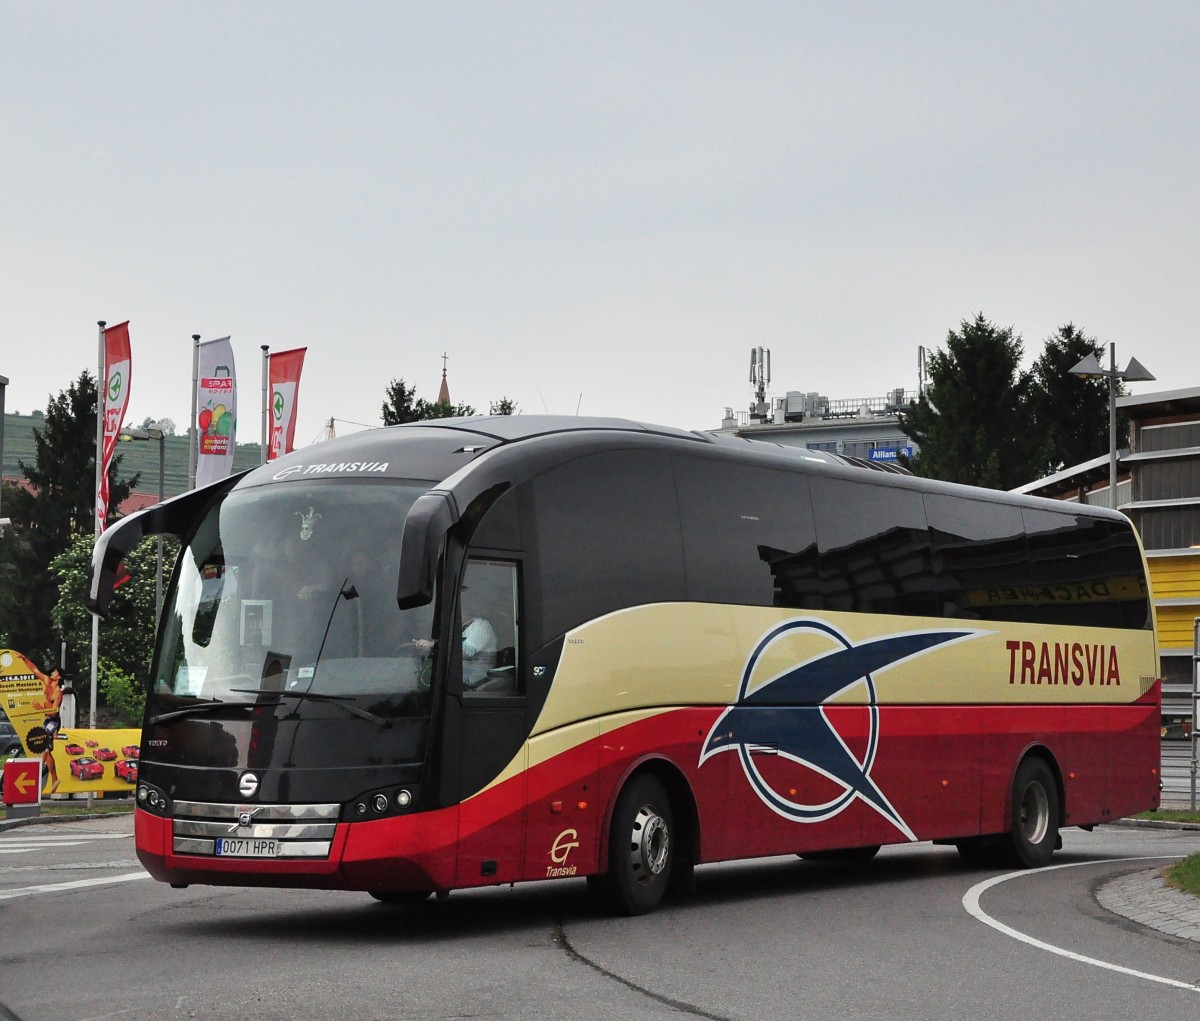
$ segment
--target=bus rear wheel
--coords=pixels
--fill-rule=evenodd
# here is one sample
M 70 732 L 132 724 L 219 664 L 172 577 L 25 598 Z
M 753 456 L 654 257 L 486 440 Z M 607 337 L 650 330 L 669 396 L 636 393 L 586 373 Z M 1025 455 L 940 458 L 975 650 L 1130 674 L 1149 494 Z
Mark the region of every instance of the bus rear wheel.
M 614 914 L 635 915 L 652 911 L 659 905 L 670 883 L 675 854 L 673 813 L 668 794 L 662 783 L 650 773 L 637 776 L 622 790 L 613 812 L 609 844 L 609 865 L 607 873 L 589 878 L 589 887 L 607 910 Z
M 1058 788 L 1052 771 L 1043 759 L 1032 755 L 1021 763 L 1015 776 L 1011 793 L 1011 824 L 1008 833 L 959 839 L 956 843 L 957 850 L 966 864 L 975 867 L 999 868 L 1008 867 L 1036 868 L 1046 865 L 1059 845 L 1059 803 Z
M 1002 839 L 1003 850 L 1010 863 L 1021 867 L 1034 868 L 1046 865 L 1059 845 L 1059 802 L 1057 785 L 1051 770 L 1041 758 L 1029 757 L 1023 761 L 1017 771 L 1012 790 L 1012 822 L 1009 832 Z

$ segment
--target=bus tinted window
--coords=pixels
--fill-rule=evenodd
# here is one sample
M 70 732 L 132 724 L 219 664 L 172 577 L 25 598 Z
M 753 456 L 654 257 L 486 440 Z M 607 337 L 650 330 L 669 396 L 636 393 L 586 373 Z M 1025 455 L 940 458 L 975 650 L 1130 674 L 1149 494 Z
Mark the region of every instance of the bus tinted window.
M 685 598 L 678 510 L 669 456 L 634 450 L 585 456 L 554 468 L 533 480 L 543 643 L 583 622 L 624 607 Z
M 1140 556 L 1130 527 L 1111 520 L 1027 508 L 1022 510 L 1030 553 L 1031 579 L 1023 603 L 1036 611 L 1036 618 L 1040 623 L 1104 627 L 1144 628 L 1149 626 L 1149 606 Z
M 941 494 L 925 494 L 924 499 L 932 540 L 940 613 L 947 617 L 993 620 L 1029 620 L 1028 612 L 1022 608 L 1017 594 L 1029 581 L 1028 552 L 1020 509 L 1010 505 Z
M 819 560 L 824 609 L 911 615 L 932 615 L 937 612 L 933 578 L 930 539 L 920 494 L 896 487 L 813 476 L 811 480 L 813 506 L 819 549 Z
M 820 609 L 820 581 L 817 570 L 816 544 L 807 476 L 716 460 L 678 458 L 675 464 L 682 522 L 688 598 L 698 601 Z

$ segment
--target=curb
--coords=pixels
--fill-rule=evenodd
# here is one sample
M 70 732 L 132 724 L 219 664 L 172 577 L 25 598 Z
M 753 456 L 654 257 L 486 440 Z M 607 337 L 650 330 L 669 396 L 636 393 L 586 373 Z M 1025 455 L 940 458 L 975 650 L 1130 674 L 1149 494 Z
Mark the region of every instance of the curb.
M 1130 828 L 1164 829 L 1171 830 L 1200 831 L 1200 822 L 1190 822 L 1163 820 L 1124 818 L 1105 824 Z
M 0 832 L 30 825 L 50 823 L 57 824 L 106 818 L 118 818 L 133 814 L 133 808 L 125 810 L 75 815 L 56 815 L 36 816 L 13 819 L 0 819 Z

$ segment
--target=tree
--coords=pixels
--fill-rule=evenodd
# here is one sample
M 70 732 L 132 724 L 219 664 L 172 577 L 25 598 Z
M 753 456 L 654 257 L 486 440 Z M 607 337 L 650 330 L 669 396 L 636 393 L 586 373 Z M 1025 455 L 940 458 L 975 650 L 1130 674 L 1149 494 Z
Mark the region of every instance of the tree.
M 500 400 L 490 404 L 489 413 L 493 415 L 506 416 L 510 416 L 518 413 L 518 408 L 516 402 L 503 395 Z
M 1109 449 L 1108 384 L 1107 379 L 1085 379 L 1070 375 L 1071 368 L 1088 355 L 1093 353 L 1103 365 L 1107 364 L 1103 346 L 1069 322 L 1046 339 L 1044 350 L 1033 366 L 1031 404 L 1034 433 L 1043 444 L 1035 477 L 1053 473 L 1068 465 L 1074 465 L 1107 453 Z M 1124 413 L 1117 413 L 1117 447 L 1127 445 L 1128 419 Z M 1125 389 L 1118 383 L 1118 394 Z
M 51 614 L 58 593 L 50 572 L 51 561 L 68 547 L 73 535 L 90 534 L 94 531 L 96 395 L 95 378 L 86 370 L 78 379 L 49 403 L 41 427 L 34 427 L 35 456 L 33 464 L 17 461 L 29 486 L 7 490 L 3 506 L 12 523 L 4 538 L 5 584 L 0 587 L 0 631 L 10 644 L 48 667 L 58 661 L 58 641 Z M 110 506 L 116 509 L 137 483 L 138 475 L 124 481 L 118 476 L 122 457 L 115 456 L 109 470 Z
M 415 396 L 415 386 L 411 387 L 406 385 L 403 379 L 397 377 L 389 383 L 385 391 L 385 400 L 381 409 L 381 415 L 384 426 L 388 426 L 417 421 L 475 415 L 475 408 L 465 404 L 454 405 L 448 402 L 430 402 Z
M 414 407 L 415 387 L 407 387 L 403 379 L 397 377 L 389 383 L 385 391 L 385 399 L 381 409 L 381 415 L 384 426 L 390 426 L 418 420 Z
M 1040 444 L 1031 449 L 1026 439 L 1030 430 L 1030 374 L 1019 369 L 1024 345 L 1010 327 L 1000 330 L 979 313 L 971 320 L 963 319 L 958 332 L 949 331 L 945 351 L 936 351 L 928 362 L 929 386 L 918 402 L 900 414 L 901 427 L 921 448 L 909 466 L 918 474 L 948 481 L 1008 490 L 1035 478 Z
M 124 571 L 112 598 L 107 615 L 100 625 L 100 658 L 121 672 L 131 675 L 143 689 L 148 682 L 155 637 L 155 585 L 157 558 L 157 537 L 144 540 L 122 560 Z M 90 674 L 91 615 L 83 605 L 94 540 L 92 534 L 79 534 L 50 564 L 56 583 L 57 600 L 51 612 L 56 627 L 72 652 L 71 670 L 81 678 Z M 178 542 L 172 537 L 164 537 L 164 564 L 168 573 L 177 556 Z

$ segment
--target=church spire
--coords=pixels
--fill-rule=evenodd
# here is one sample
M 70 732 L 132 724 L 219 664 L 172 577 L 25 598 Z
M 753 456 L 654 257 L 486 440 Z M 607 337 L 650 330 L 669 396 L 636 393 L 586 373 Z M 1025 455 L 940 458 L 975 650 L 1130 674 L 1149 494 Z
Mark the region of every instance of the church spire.
M 443 404 L 450 404 L 450 398 L 448 386 L 446 364 L 448 357 L 444 352 L 442 356 L 443 364 L 442 377 L 438 397 L 438 403 Z

